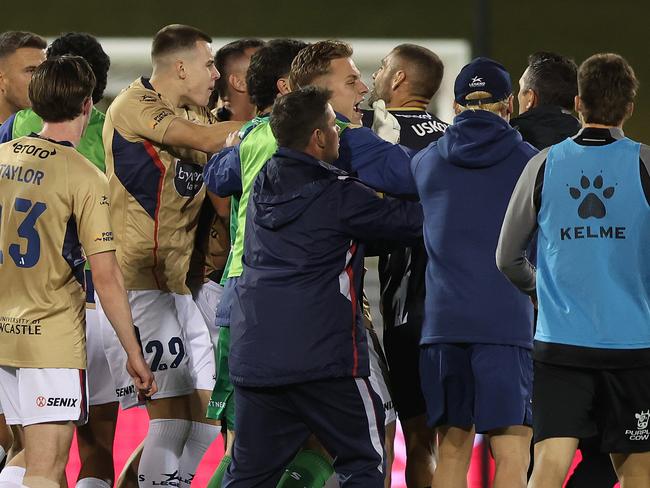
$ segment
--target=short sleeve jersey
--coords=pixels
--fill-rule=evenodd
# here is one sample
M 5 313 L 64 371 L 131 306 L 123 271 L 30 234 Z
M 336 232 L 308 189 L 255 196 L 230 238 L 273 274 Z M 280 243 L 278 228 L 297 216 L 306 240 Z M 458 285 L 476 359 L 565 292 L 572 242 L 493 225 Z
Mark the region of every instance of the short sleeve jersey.
M 124 275 L 126 288 L 130 290 L 159 290 L 183 294 L 190 293 L 185 283 L 189 267 L 200 211 L 205 195 L 203 180 L 203 167 L 207 160 L 207 154 L 193 150 L 166 146 L 162 142 L 167 129 L 175 119 L 182 118 L 200 124 L 214 123 L 214 118 L 206 108 L 176 108 L 154 89 L 146 78 L 140 78 L 120 93 L 107 111 L 103 134 L 106 157 L 106 172 L 108 177 L 112 204 L 111 213 L 117 248 L 117 257 Z
M 0 146 L 0 282 L 4 283 L 0 299 L 0 364 L 4 366 L 38 368 L 86 368 L 84 316 L 85 296 L 83 285 L 83 271 L 85 256 L 115 250 L 109 215 L 110 200 L 107 180 L 101 171 L 69 145 L 35 137 L 23 137 Z

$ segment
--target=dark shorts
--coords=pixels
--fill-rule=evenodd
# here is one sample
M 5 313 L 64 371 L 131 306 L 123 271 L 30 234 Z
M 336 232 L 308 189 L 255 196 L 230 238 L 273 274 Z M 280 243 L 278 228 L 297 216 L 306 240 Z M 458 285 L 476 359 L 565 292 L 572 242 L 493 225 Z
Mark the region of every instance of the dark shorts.
M 421 323 L 406 323 L 395 327 L 385 328 L 383 337 L 384 345 L 389 368 L 389 375 L 393 400 L 399 417 L 402 421 L 426 414 L 426 407 L 420 379 L 419 362 Z
M 422 347 L 420 357 L 420 372 L 427 410 L 427 421 L 430 427 L 449 426 L 468 428 L 474 425 L 477 433 L 484 433 L 496 429 L 518 425 L 532 425 L 532 416 L 531 405 L 533 368 L 530 350 L 516 346 L 481 344 L 430 344 Z
M 534 441 L 538 442 L 550 438 L 563 437 L 586 438 L 596 435 L 599 431 L 602 436 L 600 447 L 602 451 L 613 453 L 629 453 L 650 451 L 650 366 L 628 369 L 596 370 L 552 365 L 535 361 L 535 380 L 533 392 L 534 412 Z

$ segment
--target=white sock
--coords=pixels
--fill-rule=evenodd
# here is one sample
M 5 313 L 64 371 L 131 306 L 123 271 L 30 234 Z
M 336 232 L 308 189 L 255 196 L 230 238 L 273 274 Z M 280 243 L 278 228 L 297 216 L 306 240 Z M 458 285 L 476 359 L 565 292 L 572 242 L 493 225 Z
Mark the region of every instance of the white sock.
M 220 433 L 220 427 L 206 423 L 196 422 L 192 422 L 190 431 L 180 462 L 180 468 L 181 478 L 185 483 L 189 487 L 203 456 L 212 443 Z
M 0 473 L 0 481 L 5 482 L 10 482 L 21 486 L 25 473 L 26 469 L 24 467 L 16 466 L 6 466 Z
M 92 477 L 89 477 L 78 480 L 74 488 L 111 488 L 110 484 L 104 480 L 97 478 Z
M 138 469 L 139 488 L 158 486 L 165 484 L 175 486 L 179 479 L 180 459 L 190 431 L 191 421 L 178 419 L 154 419 L 149 421 L 149 429 L 145 439 L 142 453 Z

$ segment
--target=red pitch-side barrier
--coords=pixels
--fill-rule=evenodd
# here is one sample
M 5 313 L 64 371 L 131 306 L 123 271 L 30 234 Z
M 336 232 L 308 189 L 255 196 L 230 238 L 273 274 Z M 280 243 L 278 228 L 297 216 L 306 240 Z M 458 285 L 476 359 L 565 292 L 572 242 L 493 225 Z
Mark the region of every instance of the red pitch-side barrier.
M 116 436 L 118 440 L 114 448 L 114 463 L 117 477 L 131 453 L 139 444 L 146 434 L 147 430 L 148 419 L 145 409 L 134 408 L 119 414 Z M 494 472 L 494 464 L 484 451 L 484 446 L 480 438 L 475 445 L 468 481 L 469 488 L 491 488 L 492 483 L 485 484 L 484 480 L 486 476 L 492 479 Z M 207 452 L 198 470 L 192 486 L 196 488 L 204 488 L 223 455 L 223 445 L 222 440 L 218 439 Z M 406 488 L 404 473 L 406 452 L 402 433 L 398 426 L 395 443 L 395 457 L 393 468 L 392 488 Z M 75 437 L 70 454 L 70 458 L 67 468 L 68 486 L 73 487 L 78 474 L 80 466 Z M 579 460 L 581 455 L 577 454 L 574 466 Z M 484 468 L 484 459 L 487 459 L 488 465 Z

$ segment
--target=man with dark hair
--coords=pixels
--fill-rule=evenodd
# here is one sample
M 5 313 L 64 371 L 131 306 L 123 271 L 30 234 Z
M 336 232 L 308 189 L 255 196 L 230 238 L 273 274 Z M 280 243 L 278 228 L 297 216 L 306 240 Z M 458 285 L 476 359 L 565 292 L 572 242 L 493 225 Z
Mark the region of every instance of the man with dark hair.
M 234 287 L 241 272 L 241 257 L 243 253 L 243 241 L 246 210 L 252 184 L 260 169 L 278 147 L 268 124 L 270 113 L 276 99 L 289 92 L 288 77 L 292 60 L 307 44 L 301 41 L 290 39 L 276 39 L 261 48 L 252 56 L 247 75 L 247 85 L 251 99 L 258 109 L 258 115 L 241 130 L 241 143 L 234 147 L 225 149 L 211 158 L 204 171 L 206 185 L 211 199 L 231 197 L 230 230 L 231 248 L 221 282 L 225 290 L 217 308 L 216 323 L 220 330 L 216 350 L 217 377 L 206 416 L 220 421 L 227 431 L 226 452 L 209 483 L 209 488 L 220 488 L 227 468 L 231 460 L 232 445 L 234 440 L 235 400 L 229 375 L 228 362 L 230 339 L 230 311 Z
M 624 58 L 615 54 L 595 54 L 583 62 L 578 71 L 578 95 L 574 102 L 584 127 L 576 136 L 544 150 L 530 160 L 518 182 L 509 204 L 496 253 L 497 265 L 520 290 L 530 295 L 539 307 L 534 346 L 534 422 L 535 464 L 529 487 L 534 488 L 558 488 L 562 486 L 580 440 L 601 433 L 600 450 L 609 453 L 623 488 L 650 487 L 650 312 L 650 296 L 647 285 L 650 279 L 650 257 L 647 244 L 650 237 L 650 148 L 625 137 L 621 128 L 632 114 L 638 83 L 632 68 Z M 536 230 L 537 234 L 537 269 L 525 257 L 528 244 Z
M 576 134 L 580 128 L 580 122 L 572 115 L 574 99 L 577 94 L 577 66 L 573 60 L 564 56 L 549 52 L 536 52 L 528 57 L 528 66 L 519 80 L 519 91 L 518 96 L 519 116 L 512 119 L 510 123 L 515 128 L 519 130 L 524 140 L 541 150 Z
M 116 234 L 117 255 L 124 273 L 131 306 L 147 360 L 151 365 L 160 387 L 159 393 L 147 405 L 150 423 L 139 466 L 139 486 L 154 486 L 168 482 L 189 484 L 203 455 L 219 432 L 213 421 L 204 417 L 214 383 L 215 367 L 210 333 L 186 283 L 199 217 L 205 194 L 202 173 L 209 154 L 222 148 L 229 133 L 240 128 L 241 122 L 215 123 L 206 106 L 218 76 L 208 35 L 194 28 L 181 25 L 171 25 L 159 30 L 152 43 L 153 72 L 150 78 L 143 77 L 135 81 L 118 96 L 107 111 L 103 134 L 107 173 L 112 200 L 111 215 Z M 129 381 L 116 366 L 123 361 L 115 336 L 107 326 L 102 302 L 97 305 L 111 372 L 123 409 L 138 405 L 138 398 Z
M 436 433 L 426 425 L 426 407 L 420 384 L 418 356 L 425 297 L 425 272 L 427 256 L 423 241 L 414 247 L 393 248 L 389 254 L 380 254 L 378 267 L 384 331 L 383 340 L 389 367 L 392 397 L 403 429 L 407 450 L 405 477 L 408 486 L 419 488 L 430 485 L 434 469 L 433 447 Z M 425 110 L 440 86 L 444 70 L 442 62 L 436 54 L 424 47 L 411 44 L 403 44 L 396 47 L 383 59 L 379 68 L 373 75 L 373 84 L 369 101 L 375 110 L 364 111 L 364 126 L 377 128 L 376 117 L 384 117 L 386 109 L 399 123 L 399 142 L 410 149 L 420 150 L 441 137 L 448 125 Z
M 16 31 L 8 31 L 0 34 L 0 125 L 12 114 L 31 105 L 28 95 L 28 87 L 33 73 L 38 66 L 45 58 L 45 50 L 47 43 L 43 38 L 30 32 Z
M 242 39 L 228 43 L 219 49 L 215 56 L 215 65 L 221 76 L 218 80 L 208 107 L 216 107 L 219 100 L 221 105 L 217 109 L 216 115 L 219 121 L 232 120 L 248 121 L 254 118 L 256 111 L 255 104 L 251 101 L 247 87 L 246 78 L 247 71 L 250 64 L 251 56 L 267 43 L 259 39 L 253 38 L 249 39 Z
M 90 269 L 86 264 L 86 344 L 88 361 L 89 393 L 89 405 L 90 409 L 89 422 L 77 428 L 79 453 L 82 464 L 76 488 L 112 486 L 114 478 L 113 457 L 113 443 L 117 416 L 118 398 L 112 384 L 109 367 L 103 345 L 95 306 L 94 291 Z M 110 60 L 97 39 L 87 33 L 66 33 L 52 42 L 46 53 L 48 59 L 64 55 L 75 55 L 83 57 L 89 64 L 97 81 L 92 96 L 94 104 L 101 100 L 106 86 Z M 105 115 L 93 106 L 89 122 L 76 149 L 103 172 L 105 171 L 102 131 Z M 0 128 L 0 142 L 4 142 L 34 133 L 39 133 L 43 125 L 42 119 L 31 109 L 24 109 L 11 116 Z
M 0 243 L 0 277 L 4 283 L 12 282 L 0 298 L 0 312 L 4 318 L 3 330 L 6 334 L 0 344 L 0 398 L 9 423 L 23 426 L 25 435 L 24 480 L 0 481 L 1 487 L 57 487 L 64 473 L 75 423 L 84 424 L 87 418 L 87 389 L 83 310 L 84 306 L 83 267 L 87 255 L 93 272 L 95 289 L 106 305 L 106 311 L 125 353 L 126 369 L 138 391 L 147 395 L 156 394 L 157 388 L 151 371 L 145 362 L 134 331 L 131 313 L 117 260 L 109 213 L 108 185 L 103 174 L 75 150 L 90 117 L 95 79 L 87 61 L 77 56 L 64 56 L 47 60 L 38 67 L 29 86 L 29 96 L 34 110 L 44 121 L 43 131 L 0 146 L 1 159 L 6 163 L 0 179 L 2 217 Z
M 461 69 L 454 86 L 456 116 L 443 137 L 419 153 L 411 163 L 424 213 L 424 242 L 429 259 L 426 270 L 426 299 L 421 341 L 420 370 L 429 426 L 436 428 L 438 439 L 438 460 L 431 486 L 437 488 L 458 488 L 466 486 L 475 433 L 487 434 L 496 465 L 494 486 L 525 488 L 529 461 L 532 415 L 530 404 L 532 389 L 532 305 L 527 297 L 512 287 L 495 266 L 494 257 L 500 229 L 511 192 L 527 162 L 536 152 L 507 122 L 514 106 L 510 76 L 502 65 L 488 58 L 477 58 Z
M 373 190 L 331 165 L 338 157 L 338 127 L 334 111 L 327 102 L 329 94 L 313 87 L 280 97 L 273 107 L 270 126 L 280 146 L 256 179 L 248 211 L 244 266 L 232 308 L 231 377 L 235 385 L 237 436 L 225 486 L 276 486 L 283 470 L 312 432 L 332 455 L 341 487 L 384 487 L 383 418 L 380 399 L 369 384 L 368 352 L 359 300 L 362 286 L 363 263 L 360 238 L 415 240 L 422 230 L 419 204 L 380 197 Z

